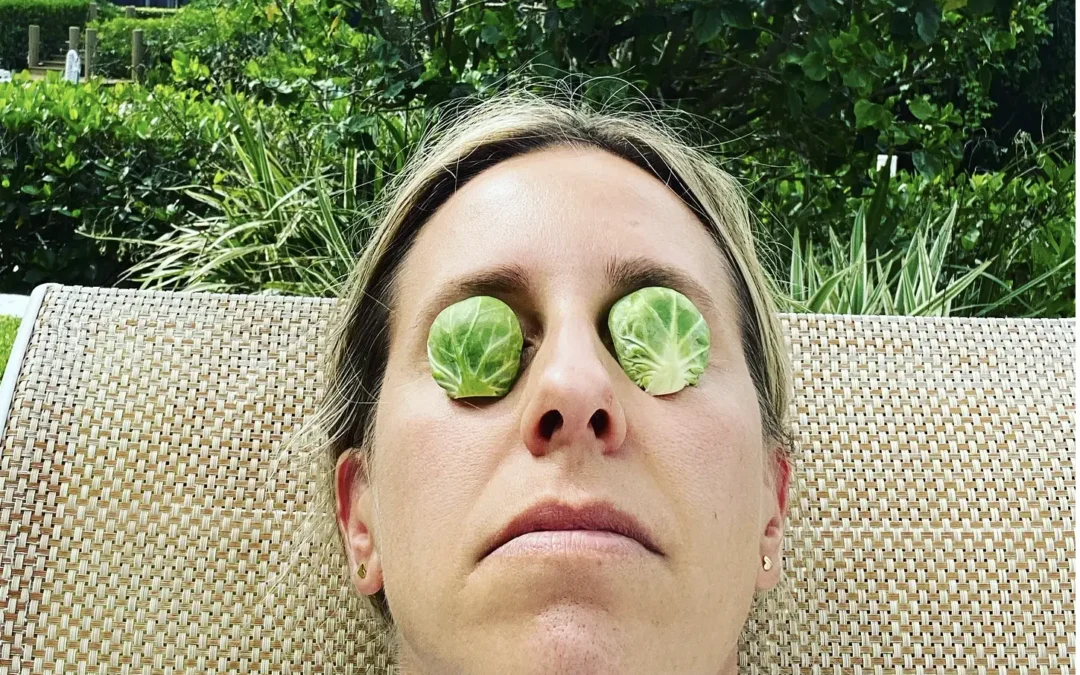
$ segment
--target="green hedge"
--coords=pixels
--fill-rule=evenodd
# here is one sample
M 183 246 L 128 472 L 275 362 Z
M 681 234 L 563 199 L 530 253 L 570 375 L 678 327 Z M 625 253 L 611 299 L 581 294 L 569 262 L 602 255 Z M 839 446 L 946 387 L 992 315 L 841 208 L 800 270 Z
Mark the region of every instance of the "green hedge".
M 220 80 L 241 81 L 248 60 L 269 53 L 273 35 L 266 23 L 265 15 L 250 8 L 209 8 L 185 7 L 182 11 L 152 17 L 122 18 L 95 22 L 92 26 L 98 30 L 98 46 L 95 71 L 107 77 L 125 78 L 130 76 L 132 30 L 140 28 L 143 32 L 144 56 L 148 82 L 152 84 L 173 82 L 172 60 L 175 55 L 181 52 L 203 65 Z
M 214 184 L 220 164 L 230 156 L 226 144 L 233 119 L 222 102 L 206 102 L 195 93 L 162 86 L 151 89 L 130 85 L 103 86 L 97 79 L 74 86 L 53 73 L 44 81 L 34 81 L 24 72 L 7 84 L 0 84 L 0 224 L 0 292 L 25 291 L 44 280 L 93 285 L 113 285 L 120 273 L 136 259 L 136 252 L 113 242 L 100 242 L 78 234 L 89 233 L 154 239 L 206 206 L 177 186 Z
M 98 42 L 95 60 L 95 73 L 106 77 L 121 78 L 130 78 L 132 31 L 136 29 L 143 30 L 144 58 L 149 70 L 159 62 L 169 43 L 169 34 L 175 19 L 171 16 L 156 16 L 144 18 L 119 18 L 111 20 L 95 22 L 92 26 L 97 30 Z
M 69 26 L 85 26 L 90 0 L 0 0 L 0 67 L 10 70 L 19 71 L 26 68 L 29 45 L 29 25 L 41 26 L 41 57 L 45 58 L 62 50 L 67 41 Z

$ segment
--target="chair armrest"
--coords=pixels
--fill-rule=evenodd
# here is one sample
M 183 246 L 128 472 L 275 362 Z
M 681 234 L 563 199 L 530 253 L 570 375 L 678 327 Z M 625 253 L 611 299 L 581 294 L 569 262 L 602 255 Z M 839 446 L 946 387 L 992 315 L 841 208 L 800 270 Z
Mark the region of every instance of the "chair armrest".
M 21 368 L 43 300 L 50 287 L 60 287 L 55 283 L 46 283 L 36 286 L 30 297 L 29 302 L 23 315 L 0 383 L 0 438 L 3 438 L 5 429 Z

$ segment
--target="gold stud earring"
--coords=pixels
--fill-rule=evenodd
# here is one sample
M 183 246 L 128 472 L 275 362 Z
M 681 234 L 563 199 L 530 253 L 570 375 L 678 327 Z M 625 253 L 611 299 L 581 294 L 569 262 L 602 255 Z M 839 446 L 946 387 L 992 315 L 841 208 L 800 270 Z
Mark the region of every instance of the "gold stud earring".
M 763 567 L 765 571 L 771 570 L 772 566 L 772 562 L 768 555 L 763 557 Z
M 358 576 L 362 579 L 366 578 L 366 568 L 364 564 L 361 564 L 358 569 Z

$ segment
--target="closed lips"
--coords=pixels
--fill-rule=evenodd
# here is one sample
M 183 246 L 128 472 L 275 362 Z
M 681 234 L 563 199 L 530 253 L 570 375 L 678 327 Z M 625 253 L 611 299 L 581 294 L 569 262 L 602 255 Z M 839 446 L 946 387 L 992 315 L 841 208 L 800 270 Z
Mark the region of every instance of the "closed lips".
M 568 530 L 587 530 L 612 532 L 635 540 L 652 553 L 663 556 L 650 531 L 630 514 L 606 502 L 596 502 L 575 506 L 560 502 L 542 502 L 527 509 L 514 518 L 493 538 L 489 541 L 481 558 L 485 557 L 504 544 L 523 534 L 539 531 Z

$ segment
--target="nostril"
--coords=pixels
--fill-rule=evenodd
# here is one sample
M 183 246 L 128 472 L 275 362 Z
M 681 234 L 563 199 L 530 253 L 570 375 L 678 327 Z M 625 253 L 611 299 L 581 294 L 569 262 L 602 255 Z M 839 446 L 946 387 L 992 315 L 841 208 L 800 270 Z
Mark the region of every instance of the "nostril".
M 562 426 L 562 419 L 561 414 L 557 411 L 553 410 L 544 414 L 540 421 L 540 428 L 542 436 L 547 439 L 550 439 L 554 432 Z
M 607 412 L 604 410 L 597 410 L 589 421 L 597 436 L 602 436 L 607 428 L 609 423 L 609 418 Z

